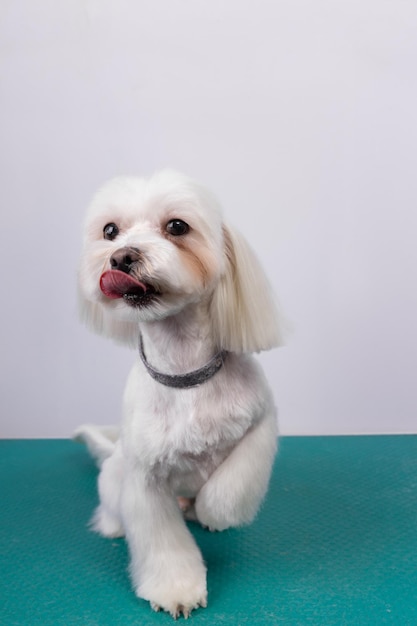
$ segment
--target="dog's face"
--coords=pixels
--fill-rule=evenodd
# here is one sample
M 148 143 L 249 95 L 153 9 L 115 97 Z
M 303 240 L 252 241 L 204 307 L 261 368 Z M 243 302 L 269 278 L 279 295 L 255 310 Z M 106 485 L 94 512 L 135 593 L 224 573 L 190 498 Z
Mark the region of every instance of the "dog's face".
M 180 312 L 188 304 L 210 297 L 224 269 L 222 221 L 220 211 L 213 197 L 195 183 L 179 174 L 169 171 L 164 171 L 147 180 L 135 178 L 118 178 L 111 181 L 97 193 L 88 212 L 84 248 L 79 275 L 82 294 L 85 299 L 122 322 L 136 322 L 162 319 Z
M 276 311 L 267 280 L 246 240 L 224 224 L 218 203 L 205 188 L 180 174 L 167 170 L 146 179 L 128 177 L 113 179 L 96 194 L 87 214 L 84 245 L 79 274 L 79 286 L 81 313 L 88 325 L 97 332 L 132 345 L 137 343 L 138 326 L 141 322 L 158 321 L 178 314 L 193 303 L 206 302 L 214 340 L 219 348 L 236 352 L 257 351 L 268 349 L 281 343 Z

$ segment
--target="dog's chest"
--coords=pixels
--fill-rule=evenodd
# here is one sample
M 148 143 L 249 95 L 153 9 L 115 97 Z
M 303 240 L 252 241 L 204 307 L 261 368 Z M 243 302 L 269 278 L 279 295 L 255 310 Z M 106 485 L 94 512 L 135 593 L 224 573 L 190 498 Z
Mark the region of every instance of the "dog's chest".
M 253 422 L 253 411 L 247 402 L 236 404 L 230 393 L 214 393 L 209 387 L 181 390 L 165 388 L 157 383 L 135 376 L 133 372 L 128 382 L 125 397 L 125 435 L 129 440 L 131 448 L 141 463 L 169 472 L 174 468 L 180 472 L 192 471 L 196 467 L 209 471 L 219 464 L 244 435 Z

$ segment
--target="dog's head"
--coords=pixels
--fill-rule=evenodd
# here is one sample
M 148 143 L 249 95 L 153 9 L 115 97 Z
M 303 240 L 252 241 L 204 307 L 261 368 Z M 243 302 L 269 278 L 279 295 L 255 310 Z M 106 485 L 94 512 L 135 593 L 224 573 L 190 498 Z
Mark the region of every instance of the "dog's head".
M 190 304 L 205 301 L 212 322 L 212 331 L 219 348 L 237 352 L 250 352 L 268 349 L 280 343 L 278 320 L 269 285 L 253 253 L 243 238 L 224 224 L 220 208 L 214 197 L 199 184 L 173 171 L 165 170 L 148 179 L 121 177 L 110 181 L 95 195 L 87 215 L 84 244 L 79 273 L 79 290 L 82 317 L 94 331 L 136 346 L 140 322 L 161 320 L 180 313 Z

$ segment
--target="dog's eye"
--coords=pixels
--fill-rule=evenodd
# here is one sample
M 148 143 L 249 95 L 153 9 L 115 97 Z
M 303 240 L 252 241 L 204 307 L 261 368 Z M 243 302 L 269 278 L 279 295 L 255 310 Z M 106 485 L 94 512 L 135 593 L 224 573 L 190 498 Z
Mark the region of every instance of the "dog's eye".
M 185 235 L 189 230 L 189 225 L 184 221 L 177 219 L 169 221 L 166 227 L 167 232 L 172 235 L 177 236 Z
M 116 238 L 116 237 L 119 233 L 119 229 L 115 223 L 110 223 L 106 224 L 103 230 L 103 234 L 104 238 L 108 240 L 112 240 Z

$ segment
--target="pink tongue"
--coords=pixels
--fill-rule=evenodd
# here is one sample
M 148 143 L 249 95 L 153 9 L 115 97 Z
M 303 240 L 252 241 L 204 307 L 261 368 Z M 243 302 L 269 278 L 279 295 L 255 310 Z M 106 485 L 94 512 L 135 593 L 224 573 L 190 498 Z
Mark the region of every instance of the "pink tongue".
M 145 285 L 128 274 L 119 270 L 108 270 L 103 273 L 100 278 L 100 289 L 107 297 L 112 299 L 121 298 L 127 293 L 133 290 L 142 290 L 144 294 L 147 289 Z

